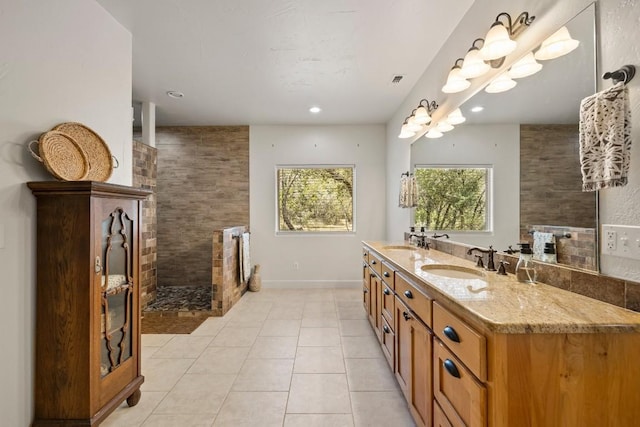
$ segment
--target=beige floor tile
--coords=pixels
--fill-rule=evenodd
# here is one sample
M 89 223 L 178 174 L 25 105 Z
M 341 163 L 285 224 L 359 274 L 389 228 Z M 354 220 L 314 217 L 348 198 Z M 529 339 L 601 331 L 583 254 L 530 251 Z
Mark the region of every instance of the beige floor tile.
M 351 303 L 355 301 L 359 301 L 362 297 L 362 287 L 358 284 L 352 288 L 336 289 L 333 290 L 335 300 L 337 305 L 341 305 L 345 303 Z
M 175 335 L 170 341 L 155 352 L 152 358 L 196 358 L 200 355 L 213 339 L 213 337 L 208 336 Z
M 146 421 L 141 427 L 211 427 L 215 419 L 215 415 L 205 414 L 174 415 L 157 415 L 153 414 L 148 417 Z
M 389 367 L 385 358 L 381 359 L 345 359 L 347 375 L 349 382 L 349 387 L 351 391 L 394 391 L 399 389 L 394 376 Z
M 216 414 L 222 405 L 236 377 L 236 374 L 185 374 L 152 413 L 157 414 L 178 414 L 182 415 L 195 414 Z
M 142 362 L 142 374 L 145 376 L 145 380 L 141 387 L 142 391 L 170 391 L 173 387 L 195 361 L 195 359 L 155 359 L 151 358 Z
M 101 425 L 103 427 L 139 427 L 145 420 L 151 414 L 153 410 L 167 394 L 166 392 L 143 392 L 139 402 L 135 407 L 130 407 L 124 402 L 112 413 L 107 418 Z
M 339 320 L 339 324 L 341 336 L 369 336 L 374 335 L 373 330 L 368 320 L 363 319 L 359 320 L 344 320 Z
M 338 328 L 338 320 L 336 316 L 332 317 L 325 318 L 323 317 L 303 318 L 302 320 L 301 327 L 306 328 Z
M 354 426 L 352 414 L 286 414 L 285 416 L 284 427 L 352 427 Z M 399 425 L 396 427 L 403 427 Z
M 311 301 L 305 302 L 304 307 L 303 313 L 312 312 L 336 312 L 336 307 L 335 303 L 331 300 L 327 301 Z
M 340 346 L 340 338 L 338 328 L 301 328 L 298 344 L 300 346 Z
M 186 373 L 195 374 L 212 374 L 216 373 L 237 374 L 240 370 L 250 350 L 250 347 L 207 347 L 200 356 L 189 369 Z
M 303 311 L 303 315 L 302 319 L 336 319 L 337 321 L 337 313 L 334 309 L 333 311 Z
M 252 346 L 261 328 L 256 327 L 245 328 L 237 327 L 232 327 L 227 324 L 217 335 L 211 342 L 210 346 L 230 347 L 233 346 Z
M 263 324 L 262 328 L 258 336 L 290 337 L 298 337 L 301 324 L 301 320 L 293 319 L 267 319 Z
M 341 337 L 344 356 L 346 358 L 383 358 L 384 356 L 382 352 L 380 344 L 374 334 L 367 336 L 345 336 Z
M 295 360 L 294 373 L 345 373 L 345 369 L 343 355 L 341 347 L 298 347 Z
M 217 335 L 220 330 L 225 326 L 228 320 L 222 317 L 211 317 L 206 320 L 197 328 L 189 335 L 196 336 L 213 336 Z
M 214 427 L 282 427 L 287 399 L 287 392 L 230 392 L 214 423 Z
M 244 364 L 232 387 L 232 391 L 288 391 L 290 386 L 292 372 L 294 363 L 293 359 L 247 359 Z
M 257 337 L 257 338 L 249 353 L 248 357 L 249 359 L 262 358 L 278 358 L 293 359 L 295 356 L 298 337 Z
M 302 319 L 303 307 L 298 303 L 288 303 L 281 305 L 274 305 L 269 314 L 267 319 L 277 320 L 281 319 L 288 320 L 298 320 Z
M 337 311 L 339 319 L 367 319 L 367 314 L 362 305 L 363 304 L 358 304 L 359 306 L 350 307 L 352 306 L 343 307 L 339 306 Z
M 147 347 L 143 346 L 142 348 L 141 346 L 141 357 L 142 361 L 144 361 L 152 357 L 161 347 Z
M 399 391 L 393 392 L 352 392 L 351 395 L 353 410 L 353 415 L 356 427 L 384 427 L 391 426 L 414 427 L 415 425 L 408 410 L 406 401 Z
M 351 407 L 346 376 L 343 374 L 293 374 L 287 407 L 287 413 L 311 413 L 315 414 L 330 413 L 342 413 L 346 414 L 351 413 Z
M 172 339 L 176 335 L 172 334 L 141 334 L 141 345 L 143 346 L 156 347 L 160 347 L 164 345 Z
M 333 303 L 335 300 L 332 289 L 310 289 L 305 292 L 305 302 L 325 302 L 329 303 L 329 302 Z

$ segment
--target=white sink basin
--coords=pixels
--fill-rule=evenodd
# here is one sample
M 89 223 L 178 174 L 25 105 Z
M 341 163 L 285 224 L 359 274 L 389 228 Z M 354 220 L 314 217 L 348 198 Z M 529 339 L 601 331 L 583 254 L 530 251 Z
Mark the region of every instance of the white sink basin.
M 387 250 L 416 250 L 417 248 L 418 247 L 407 245 L 388 245 L 390 246 L 386 246 L 382 247 L 382 249 Z
M 483 279 L 485 276 L 484 272 L 470 268 L 452 265 L 447 265 L 429 264 L 421 266 L 421 270 L 427 273 L 443 277 L 459 279 Z

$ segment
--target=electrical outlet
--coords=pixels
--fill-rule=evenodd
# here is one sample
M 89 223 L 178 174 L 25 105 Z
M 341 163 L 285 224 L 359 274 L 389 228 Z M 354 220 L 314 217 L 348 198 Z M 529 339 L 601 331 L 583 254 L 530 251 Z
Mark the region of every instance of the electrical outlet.
M 605 245 L 607 250 L 612 252 L 616 250 L 617 244 L 617 235 L 616 231 L 612 230 L 607 230 L 605 233 Z

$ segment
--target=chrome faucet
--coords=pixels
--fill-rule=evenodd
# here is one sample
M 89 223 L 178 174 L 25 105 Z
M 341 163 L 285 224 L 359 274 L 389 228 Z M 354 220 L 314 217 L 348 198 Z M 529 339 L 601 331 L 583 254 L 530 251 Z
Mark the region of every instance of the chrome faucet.
M 417 239 L 416 245 L 420 248 L 429 249 L 429 244 L 426 239 L 427 237 L 425 234 L 425 228 L 424 226 L 420 227 L 420 234 L 415 233 L 415 226 L 411 226 L 410 229 L 409 239 L 413 238 L 411 237 L 416 237 Z
M 487 263 L 485 269 L 489 271 L 496 271 L 495 265 L 494 262 L 494 255 L 497 251 L 492 248 L 494 247 L 490 246 L 489 245 L 489 249 L 483 249 L 476 247 L 472 248 L 467 251 L 467 255 L 470 255 L 475 251 L 488 254 L 488 258 Z M 479 262 L 478 262 L 478 265 L 483 265 Z M 480 261 L 481 257 L 479 260 Z

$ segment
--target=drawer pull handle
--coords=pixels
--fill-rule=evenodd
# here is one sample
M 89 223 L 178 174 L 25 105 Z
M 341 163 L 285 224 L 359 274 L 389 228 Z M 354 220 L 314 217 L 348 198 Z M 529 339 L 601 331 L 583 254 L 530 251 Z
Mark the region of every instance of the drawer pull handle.
M 377 264 L 378 263 L 374 260 L 372 260 L 371 263 L 373 265 Z
M 363 289 L 363 293 L 365 294 L 368 293 L 368 289 Z
M 390 292 L 388 288 L 385 288 L 383 292 L 384 294 L 388 296 L 389 294 L 390 296 Z
M 455 330 L 451 327 L 450 326 L 446 326 L 443 330 L 444 335 L 453 342 L 460 343 L 460 339 L 458 335 Z
M 383 326 L 383 331 L 387 334 L 391 333 L 390 332 L 390 330 L 388 326 L 386 325 Z
M 386 271 L 383 273 L 384 277 L 390 277 L 390 274 Z
M 405 296 L 410 299 L 413 299 L 413 296 L 411 291 L 410 290 L 406 290 L 404 293 Z
M 411 318 L 409 314 L 405 311 L 403 311 L 403 316 L 406 322 L 407 321 L 411 319 Z
M 367 255 L 367 253 L 363 253 L 363 257 L 366 257 Z
M 371 278 L 375 277 L 375 274 L 371 273 L 370 272 L 370 276 Z
M 444 359 L 446 360 L 442 363 L 449 374 L 456 378 L 460 378 L 460 373 L 457 367 L 454 362 L 449 359 Z

